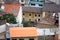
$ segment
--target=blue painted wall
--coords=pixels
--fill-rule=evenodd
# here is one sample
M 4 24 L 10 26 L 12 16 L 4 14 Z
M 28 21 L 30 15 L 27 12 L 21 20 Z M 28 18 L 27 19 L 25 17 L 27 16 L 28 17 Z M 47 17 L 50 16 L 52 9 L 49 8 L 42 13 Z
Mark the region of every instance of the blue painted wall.
M 41 6 L 42 7 L 43 6 L 45 1 L 43 0 L 33 0 L 31 1 L 29 0 L 29 4 L 30 6 L 34 6 L 35 4 L 36 7 L 40 7 Z

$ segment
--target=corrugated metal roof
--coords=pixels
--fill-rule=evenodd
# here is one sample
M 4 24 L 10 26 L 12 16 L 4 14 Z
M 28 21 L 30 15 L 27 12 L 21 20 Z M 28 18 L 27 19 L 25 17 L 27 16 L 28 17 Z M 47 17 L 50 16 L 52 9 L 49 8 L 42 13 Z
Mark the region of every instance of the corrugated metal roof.
M 45 3 L 43 9 L 43 11 L 45 11 L 48 12 L 46 11 L 51 12 L 60 12 L 60 5 L 54 4 L 56 3 Z
M 31 7 L 27 6 L 29 7 L 22 6 L 22 11 L 25 12 L 30 12 L 41 13 L 41 8 L 37 7 Z

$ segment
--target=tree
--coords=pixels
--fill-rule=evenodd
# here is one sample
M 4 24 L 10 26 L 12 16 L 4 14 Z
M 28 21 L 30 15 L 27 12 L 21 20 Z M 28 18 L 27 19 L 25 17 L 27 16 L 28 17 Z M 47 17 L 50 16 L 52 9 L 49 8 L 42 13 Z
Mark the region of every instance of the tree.
M 29 21 L 23 21 L 22 23 L 24 27 L 30 27 L 31 26 Z
M 4 20 L 6 20 L 6 22 L 14 24 L 17 23 L 16 20 L 15 16 L 12 14 L 4 14 L 3 17 Z
M 4 11 L 0 10 L 0 19 L 1 21 L 4 20 L 9 23 L 16 24 L 17 23 L 16 20 L 15 16 L 11 13 L 10 14 L 6 14 Z

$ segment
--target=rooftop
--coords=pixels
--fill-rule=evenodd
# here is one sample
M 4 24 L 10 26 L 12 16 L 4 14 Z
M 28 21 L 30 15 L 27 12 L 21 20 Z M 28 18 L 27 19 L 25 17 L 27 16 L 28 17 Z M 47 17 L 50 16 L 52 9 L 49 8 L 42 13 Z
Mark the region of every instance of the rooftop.
M 25 12 L 30 12 L 41 13 L 41 11 L 49 12 L 53 13 L 51 12 L 60 12 L 60 5 L 57 5 L 57 4 L 50 1 L 46 3 L 43 5 L 43 8 L 36 7 L 26 6 L 28 7 L 22 6 L 22 11 Z
M 44 11 L 48 12 L 46 11 L 50 12 L 48 11 L 53 12 L 60 12 L 60 5 L 56 5 L 58 4 L 51 2 L 47 2 L 49 3 L 45 3 L 43 8 L 43 12 Z
M 15 26 L 14 28 L 10 28 L 10 37 L 37 37 L 37 32 L 35 27 L 29 27 L 21 28 L 17 27 L 17 29 Z
M 29 12 L 40 13 L 41 12 L 41 8 L 37 7 L 33 7 L 27 6 L 28 7 L 22 6 L 22 11 L 25 12 Z
M 4 8 L 4 10 L 7 14 L 11 13 L 15 13 L 14 16 L 18 16 L 17 15 L 19 11 L 20 5 L 16 4 L 3 4 Z

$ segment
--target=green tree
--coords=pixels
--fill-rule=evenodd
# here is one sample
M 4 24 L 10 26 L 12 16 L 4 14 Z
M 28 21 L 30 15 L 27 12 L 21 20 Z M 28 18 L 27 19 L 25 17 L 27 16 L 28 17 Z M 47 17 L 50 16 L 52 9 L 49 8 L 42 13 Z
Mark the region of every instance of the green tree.
M 6 22 L 14 24 L 17 23 L 16 20 L 15 16 L 12 14 L 4 14 L 3 17 L 4 20 L 6 20 Z
M 29 21 L 23 21 L 22 23 L 24 27 L 30 27 L 31 26 Z
M 17 23 L 16 20 L 15 16 L 11 13 L 12 14 L 6 14 L 4 11 L 0 10 L 0 15 L 3 15 L 1 16 L 0 16 L 0 20 L 4 20 L 9 23 L 16 24 Z

